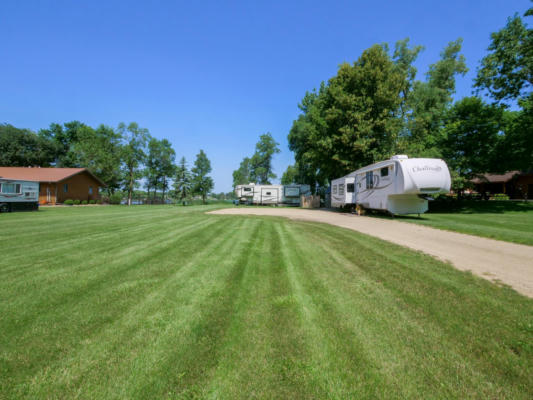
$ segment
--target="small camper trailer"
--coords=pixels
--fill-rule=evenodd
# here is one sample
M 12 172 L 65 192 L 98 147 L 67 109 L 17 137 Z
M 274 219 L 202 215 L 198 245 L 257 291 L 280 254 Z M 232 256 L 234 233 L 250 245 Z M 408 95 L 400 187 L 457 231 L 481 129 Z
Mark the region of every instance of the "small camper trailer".
M 446 193 L 450 190 L 451 180 L 448 168 L 445 162 L 439 159 L 417 158 L 410 159 L 404 155 L 397 155 L 388 160 L 373 164 L 353 172 L 341 178 L 332 181 L 331 194 L 331 202 L 333 207 L 355 207 L 387 211 L 392 214 L 418 214 L 426 212 L 428 208 L 428 196 L 433 194 Z
M 235 188 L 235 193 L 237 198 L 241 204 L 270 205 L 282 205 L 280 204 L 294 205 L 298 206 L 300 203 L 300 195 L 307 195 L 310 193 L 310 189 L 309 185 L 301 185 L 297 184 L 291 185 L 257 185 L 252 183 L 247 185 L 237 185 Z
M 4 179 L 0 178 L 0 212 L 9 212 L 19 210 L 38 210 L 39 182 Z

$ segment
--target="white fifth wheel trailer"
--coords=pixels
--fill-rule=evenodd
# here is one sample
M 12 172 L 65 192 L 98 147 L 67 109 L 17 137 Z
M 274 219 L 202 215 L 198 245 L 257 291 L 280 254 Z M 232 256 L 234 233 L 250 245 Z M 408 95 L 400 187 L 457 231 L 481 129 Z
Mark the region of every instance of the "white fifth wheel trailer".
M 0 212 L 7 212 L 19 210 L 38 210 L 39 192 L 39 183 L 37 182 L 15 180 L 0 178 Z
M 252 183 L 247 185 L 237 185 L 235 188 L 235 194 L 240 203 L 244 204 L 267 205 L 279 205 L 283 204 L 292 205 L 300 205 L 300 195 L 310 195 L 310 189 L 309 185 L 301 185 L 297 184 L 289 185 L 257 185 Z
M 387 211 L 392 214 L 418 214 L 426 212 L 428 208 L 428 196 L 441 193 L 448 193 L 451 185 L 450 173 L 445 162 L 439 159 L 417 158 L 410 159 L 404 155 L 396 155 L 390 159 L 367 166 L 338 179 L 332 180 L 331 197 L 333 207 L 358 206 L 362 208 Z

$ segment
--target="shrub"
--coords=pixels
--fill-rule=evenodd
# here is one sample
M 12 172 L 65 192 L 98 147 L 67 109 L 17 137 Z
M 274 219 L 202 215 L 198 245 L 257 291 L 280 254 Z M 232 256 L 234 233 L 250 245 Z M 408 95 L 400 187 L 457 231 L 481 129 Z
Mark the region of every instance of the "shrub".
M 91 199 L 90 201 L 89 199 L 89 204 L 96 204 L 96 200 Z
M 499 194 L 495 194 L 490 198 L 493 200 L 509 200 L 509 196 L 505 194 L 501 193 L 497 193 Z
M 72 199 L 66 199 L 63 204 L 66 205 L 73 205 L 74 203 Z
M 74 201 L 73 199 L 73 204 L 75 205 L 79 205 L 80 204 L 80 200 L 79 199 L 75 199 Z
M 122 195 L 119 193 L 113 193 L 109 198 L 109 203 L 112 204 L 120 204 L 122 200 Z
M 88 203 L 88 201 L 86 200 L 84 200 L 80 203 L 83 205 L 87 205 Z
M 96 204 L 102 204 L 102 200 L 101 199 L 97 199 L 96 202 Z

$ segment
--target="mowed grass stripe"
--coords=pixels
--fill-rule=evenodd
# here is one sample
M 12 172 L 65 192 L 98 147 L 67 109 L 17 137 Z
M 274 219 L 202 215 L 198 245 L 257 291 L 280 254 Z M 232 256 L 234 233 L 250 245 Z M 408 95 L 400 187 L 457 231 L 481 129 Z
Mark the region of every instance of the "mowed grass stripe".
M 47 213 L 19 214 L 25 224 L 11 224 L 17 235 L 17 251 L 6 245 L 1 251 L 10 259 L 27 244 L 20 272 L 0 259 L 0 398 L 356 398 L 533 398 L 533 302 L 506 288 L 501 288 L 422 254 L 351 231 L 323 224 L 291 221 L 277 218 L 204 215 L 204 207 L 109 207 L 51 210 Z M 55 234 L 43 237 L 38 248 L 26 240 L 35 230 L 45 232 L 43 225 L 67 218 L 75 218 L 77 227 L 92 225 L 84 241 L 77 241 L 69 224 L 59 224 Z M 34 259 L 48 260 L 44 264 L 32 265 Z M 67 244 L 58 239 L 63 232 Z
M 40 383 L 29 389 L 30 396 L 40 396 L 46 393 L 70 393 L 74 396 L 76 388 L 80 386 L 84 388 L 81 397 L 91 396 L 106 397 L 117 392 L 122 396 L 130 398 L 133 392 L 143 399 L 142 391 L 137 390 L 153 377 L 157 377 L 156 384 L 161 382 L 156 366 L 163 364 L 174 353 L 187 348 L 187 341 L 199 315 L 196 311 L 206 303 L 213 305 L 210 298 L 218 284 L 223 287 L 224 277 L 229 271 L 210 262 L 203 250 L 208 253 L 229 250 L 234 242 L 231 234 L 224 234 L 223 229 L 212 229 L 208 235 L 195 237 L 205 239 L 204 249 L 193 245 L 190 256 L 185 263 L 170 276 L 165 277 L 157 287 L 150 290 L 120 316 L 116 321 L 94 337 L 90 338 L 90 342 L 66 360 L 59 360 L 57 368 L 50 375 L 45 370 L 37 379 Z M 108 386 L 102 387 L 99 380 L 101 376 L 112 376 L 114 381 Z M 93 369 L 94 364 L 101 365 L 100 369 Z M 172 365 L 170 370 L 175 370 L 177 365 Z M 176 263 L 175 259 L 169 259 L 170 263 Z M 62 372 L 69 370 L 68 377 Z M 123 346 L 124 342 L 128 342 L 128 346 Z M 223 227 L 217 223 L 217 228 Z
M 531 302 L 505 289 L 500 290 L 489 283 L 456 270 L 419 253 L 418 262 L 414 263 L 412 252 L 381 241 L 348 231 L 317 225 L 314 233 L 324 231 L 316 257 L 308 253 L 309 260 L 317 259 L 320 250 L 346 257 L 346 262 L 335 263 L 335 268 L 316 267 L 321 277 L 315 281 L 310 292 L 321 293 L 319 299 L 336 299 L 331 303 L 343 307 L 340 312 L 343 320 L 348 321 L 357 328 L 351 335 L 362 338 L 369 353 L 380 358 L 380 369 L 395 380 L 395 385 L 410 398 L 423 387 L 447 395 L 454 392 L 466 396 L 482 395 L 495 396 L 501 386 L 493 381 L 513 381 L 509 393 L 518 397 L 523 390 L 530 391 L 531 367 L 524 354 L 517 356 L 515 346 L 521 342 L 519 351 L 530 350 L 527 337 L 531 335 Z M 491 294 L 466 290 L 464 296 L 454 288 L 443 290 L 442 279 L 432 280 L 416 270 L 439 270 L 435 275 L 444 274 L 457 281 L 460 275 L 468 285 L 473 280 Z M 499 294 L 499 304 L 504 301 L 509 303 L 495 315 L 490 316 L 484 312 L 494 300 L 494 292 Z M 351 247 L 334 245 L 335 236 L 357 239 Z M 376 249 L 380 249 L 385 262 L 374 263 Z M 506 338 L 507 346 L 494 341 L 494 337 Z M 305 243 L 307 231 L 297 236 Z M 325 293 L 320 289 L 330 286 L 331 290 Z M 307 268 L 303 277 L 312 276 Z M 388 397 L 390 393 L 382 392 L 380 396 Z M 363 275 L 359 270 L 364 267 Z
M 240 398 L 248 396 L 259 398 L 286 398 L 313 397 L 319 389 L 309 378 L 307 367 L 307 349 L 304 342 L 305 333 L 300 322 L 299 310 L 294 302 L 283 251 L 279 228 L 282 221 L 275 222 L 252 218 L 255 221 L 260 221 L 260 228 L 256 237 L 251 237 L 246 270 L 242 282 L 242 287 L 233 320 L 226 339 L 223 344 L 222 354 L 216 373 L 203 395 L 213 398 Z

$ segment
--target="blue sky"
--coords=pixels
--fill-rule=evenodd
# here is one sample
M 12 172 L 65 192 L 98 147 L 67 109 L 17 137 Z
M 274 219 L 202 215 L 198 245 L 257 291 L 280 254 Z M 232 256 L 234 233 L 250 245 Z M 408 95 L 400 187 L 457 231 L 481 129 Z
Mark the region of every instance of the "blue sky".
M 55 122 L 78 120 L 94 126 L 101 123 L 114 126 L 121 122 L 135 121 L 159 138 L 168 138 L 174 145 L 178 158 L 184 155 L 191 164 L 199 149 L 204 149 L 212 162 L 215 191 L 230 191 L 232 183 L 231 173 L 245 156 L 252 154 L 259 135 L 269 130 L 281 146 L 282 151 L 274 160 L 275 171 L 279 177 L 294 158 L 287 146 L 287 135 L 298 112 L 297 105 L 304 94 L 335 74 L 339 63 L 356 61 L 363 50 L 375 43 L 392 43 L 406 37 L 426 48 L 416 63 L 421 79 L 429 64 L 438 60 L 440 52 L 446 43 L 459 37 L 464 39 L 463 51 L 471 72 L 457 81 L 457 97 L 469 95 L 478 62 L 486 53 L 490 33 L 504 26 L 507 18 L 517 12 L 521 14 L 531 5 L 530 0 L 354 1 L 98 1 L 35 1 L 3 0 L 0 4 L 0 122 L 37 130 Z

